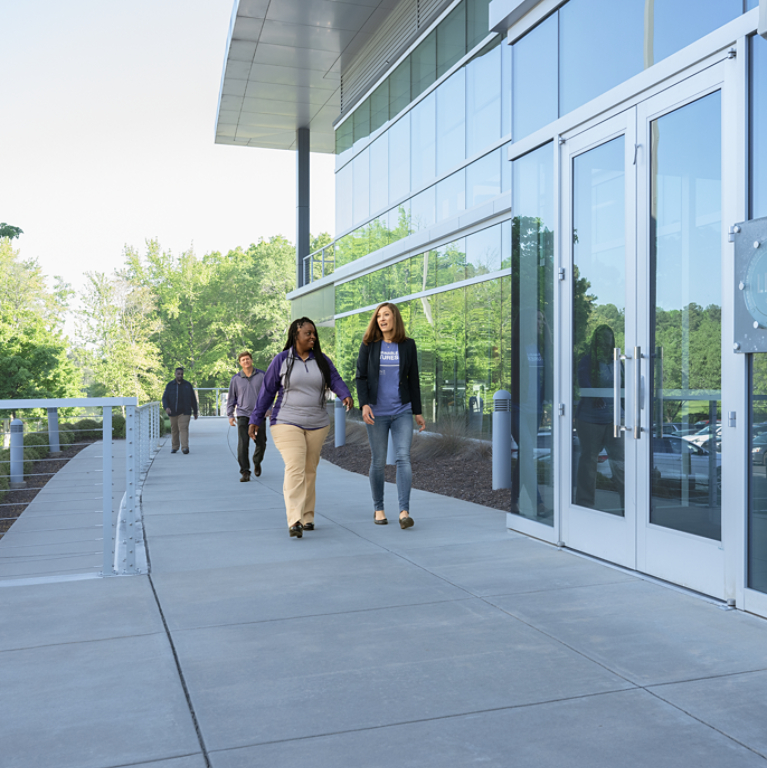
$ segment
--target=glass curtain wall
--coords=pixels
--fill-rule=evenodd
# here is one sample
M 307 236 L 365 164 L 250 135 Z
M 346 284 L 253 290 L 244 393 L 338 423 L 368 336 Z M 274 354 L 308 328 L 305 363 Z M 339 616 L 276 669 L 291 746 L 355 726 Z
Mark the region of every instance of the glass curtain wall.
M 553 147 L 549 144 L 514 161 L 512 169 L 512 196 L 514 203 L 511 237 L 511 337 L 510 341 L 512 430 L 513 439 L 511 512 L 553 525 L 554 451 L 554 426 L 552 410 L 554 342 L 553 334 L 554 254 L 554 232 Z
M 717 276 L 721 274 L 721 95 L 718 91 L 659 118 L 651 123 L 651 269 L 650 371 L 652 414 L 651 451 L 652 457 L 650 523 L 716 540 L 721 540 L 721 341 L 722 285 Z M 667 428 L 678 430 L 664 435 Z
M 741 0 L 667 0 L 661 3 L 642 0 L 570 0 L 513 45 L 513 138 L 518 140 L 589 101 L 713 31 L 743 13 L 749 5 Z

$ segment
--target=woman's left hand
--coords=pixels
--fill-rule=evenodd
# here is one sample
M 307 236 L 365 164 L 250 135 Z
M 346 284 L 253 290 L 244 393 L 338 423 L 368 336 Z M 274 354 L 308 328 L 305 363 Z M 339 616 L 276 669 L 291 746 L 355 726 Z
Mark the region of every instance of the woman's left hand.
M 346 412 L 349 412 L 353 407 L 353 400 L 351 396 L 344 398 L 342 402 L 346 407 Z
M 426 424 L 423 415 L 419 414 L 414 416 L 416 424 L 419 426 L 419 432 L 423 432 L 426 427 Z

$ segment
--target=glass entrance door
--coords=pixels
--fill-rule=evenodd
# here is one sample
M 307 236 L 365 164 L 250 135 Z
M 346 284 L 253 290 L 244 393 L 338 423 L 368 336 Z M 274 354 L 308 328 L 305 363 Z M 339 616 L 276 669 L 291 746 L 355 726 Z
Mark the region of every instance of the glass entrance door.
M 565 141 L 562 147 L 563 229 L 571 278 L 565 300 L 570 334 L 562 362 L 569 384 L 564 408 L 569 429 L 564 429 L 561 447 L 570 474 L 563 500 L 562 534 L 566 545 L 718 597 L 723 593 L 723 558 L 721 545 L 722 279 L 722 71 L 714 68 Z

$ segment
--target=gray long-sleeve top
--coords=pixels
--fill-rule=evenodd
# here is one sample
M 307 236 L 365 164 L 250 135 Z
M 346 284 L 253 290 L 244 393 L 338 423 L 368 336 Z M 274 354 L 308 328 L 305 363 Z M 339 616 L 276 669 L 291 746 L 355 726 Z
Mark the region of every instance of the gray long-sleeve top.
M 235 408 L 237 417 L 245 417 L 249 418 L 256 405 L 259 393 L 264 380 L 265 371 L 255 368 L 249 378 L 241 371 L 234 375 L 230 382 L 227 401 L 227 416 L 231 419 L 235 414 Z

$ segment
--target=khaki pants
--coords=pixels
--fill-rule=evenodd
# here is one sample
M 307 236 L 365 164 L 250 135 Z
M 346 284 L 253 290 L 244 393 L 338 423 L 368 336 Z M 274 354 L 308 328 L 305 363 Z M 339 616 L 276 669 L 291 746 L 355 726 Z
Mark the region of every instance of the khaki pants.
M 306 524 L 314 521 L 315 501 L 315 486 L 316 472 L 320 457 L 321 448 L 329 431 L 329 426 L 315 430 L 305 430 L 293 425 L 276 424 L 271 426 L 270 430 L 275 445 L 281 454 L 285 465 L 283 492 L 286 508 L 288 527 L 298 523 Z
M 180 446 L 182 450 L 188 450 L 189 444 L 189 424 L 191 419 L 191 415 L 183 415 L 170 416 L 172 444 L 172 450 L 178 450 Z

